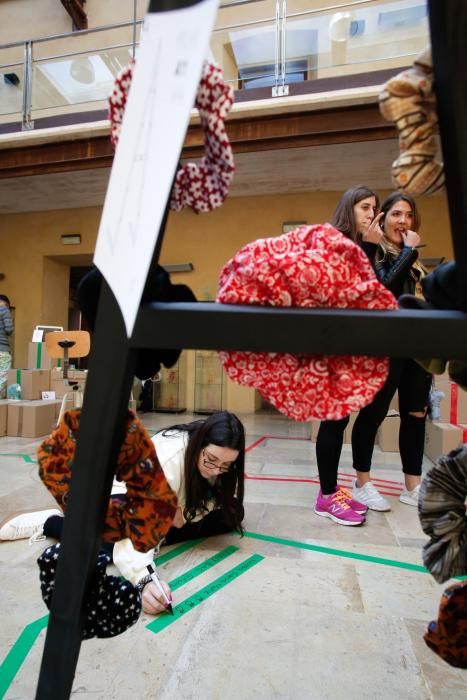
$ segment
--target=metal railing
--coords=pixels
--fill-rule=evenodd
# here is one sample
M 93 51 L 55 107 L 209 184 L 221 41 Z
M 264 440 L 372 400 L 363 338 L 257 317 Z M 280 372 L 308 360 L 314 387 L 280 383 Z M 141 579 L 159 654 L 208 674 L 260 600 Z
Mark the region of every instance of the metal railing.
M 249 91 L 256 87 L 269 88 L 268 96 L 285 96 L 293 83 L 372 71 L 406 65 L 428 43 L 428 27 L 425 0 L 359 0 L 320 8 L 287 11 L 287 0 L 225 0 L 220 4 L 216 27 L 212 35 L 211 50 L 216 61 L 222 66 L 225 77 L 236 90 Z M 0 46 L 0 122 L 20 122 L 22 129 L 34 129 L 34 118 L 76 113 L 76 122 L 80 121 L 80 113 L 104 110 L 116 75 L 137 53 L 142 20 L 134 20 L 71 33 L 57 34 Z

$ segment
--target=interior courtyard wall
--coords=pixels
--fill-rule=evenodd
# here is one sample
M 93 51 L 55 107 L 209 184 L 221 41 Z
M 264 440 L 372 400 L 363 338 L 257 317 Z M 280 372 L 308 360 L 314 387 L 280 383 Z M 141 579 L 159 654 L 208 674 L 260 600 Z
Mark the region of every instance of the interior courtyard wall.
M 27 345 L 33 327 L 38 323 L 51 322 L 56 315 L 66 324 L 65 309 L 68 299 L 57 302 L 64 294 L 63 274 L 59 274 L 47 259 L 76 255 L 77 266 L 82 264 L 81 256 L 88 255 L 90 259 L 94 249 L 101 211 L 100 207 L 90 208 L 6 215 L 0 218 L 0 244 L 2 252 L 2 270 L 7 276 L 1 284 L 1 292 L 10 296 L 16 308 L 15 354 L 18 362 L 24 362 Z M 189 273 L 176 273 L 171 276 L 174 281 L 189 284 L 199 300 L 213 300 L 216 294 L 218 274 L 222 266 L 235 252 L 249 241 L 262 237 L 281 235 L 283 222 L 304 221 L 310 224 L 328 220 L 340 193 L 336 192 L 315 192 L 307 194 L 292 194 L 228 199 L 223 206 L 207 215 L 197 215 L 189 211 L 170 214 L 161 260 L 164 265 L 191 261 L 195 269 Z M 423 250 L 423 256 L 453 258 L 447 204 L 444 196 L 418 199 L 422 217 L 421 237 L 427 245 Z M 60 241 L 63 233 L 81 233 L 81 246 L 65 246 Z M 53 269 L 56 276 L 56 286 L 44 286 L 43 276 Z

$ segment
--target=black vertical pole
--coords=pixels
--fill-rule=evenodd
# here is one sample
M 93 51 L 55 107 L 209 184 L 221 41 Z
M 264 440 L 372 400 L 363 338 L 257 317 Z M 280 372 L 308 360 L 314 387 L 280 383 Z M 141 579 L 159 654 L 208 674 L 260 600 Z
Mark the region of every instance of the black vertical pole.
M 429 0 L 430 29 L 440 134 L 443 153 L 452 236 L 457 271 L 459 308 L 467 312 L 467 46 L 465 35 L 467 24 L 467 2 L 463 0 Z
M 136 362 L 136 350 L 131 348 L 119 306 L 105 280 L 101 291 L 79 433 L 60 552 L 56 573 L 55 586 L 36 696 L 36 700 L 65 700 L 70 696 L 81 643 L 83 624 L 83 603 L 94 570 L 117 458 L 123 437 L 123 430 Z M 149 12 L 164 12 L 197 4 L 198 0 L 150 0 Z M 153 263 L 157 263 L 164 235 L 170 198 L 170 194 L 153 256 Z
M 89 369 L 72 478 L 56 575 L 56 581 L 36 697 L 41 700 L 55 700 L 69 697 L 79 653 L 83 626 L 82 609 L 83 601 L 95 564 L 119 449 L 122 443 L 123 429 L 134 372 L 135 350 L 130 350 L 121 313 L 116 301 L 106 283 L 103 282 Z

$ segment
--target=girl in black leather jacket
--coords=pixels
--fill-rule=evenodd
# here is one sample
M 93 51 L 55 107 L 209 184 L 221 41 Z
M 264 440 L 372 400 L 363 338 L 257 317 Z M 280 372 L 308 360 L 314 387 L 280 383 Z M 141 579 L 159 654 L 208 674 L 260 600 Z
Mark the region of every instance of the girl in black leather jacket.
M 377 491 L 370 479 L 371 461 L 377 429 L 387 414 L 391 401 L 397 389 L 399 396 L 400 427 L 399 436 L 399 446 L 406 487 L 399 497 L 402 503 L 417 506 L 421 476 L 424 445 L 426 416 L 432 377 L 410 358 L 391 358 L 388 379 L 372 403 L 361 411 L 354 426 L 352 437 L 353 463 L 358 475 L 353 490 L 354 498 L 376 510 L 390 510 L 390 505 Z M 404 293 L 417 293 L 425 270 L 418 260 L 418 254 L 420 217 L 413 197 L 394 191 L 384 201 L 381 208 L 383 214 L 382 225 L 383 234 L 376 260 L 376 272 L 380 281 L 398 297 Z

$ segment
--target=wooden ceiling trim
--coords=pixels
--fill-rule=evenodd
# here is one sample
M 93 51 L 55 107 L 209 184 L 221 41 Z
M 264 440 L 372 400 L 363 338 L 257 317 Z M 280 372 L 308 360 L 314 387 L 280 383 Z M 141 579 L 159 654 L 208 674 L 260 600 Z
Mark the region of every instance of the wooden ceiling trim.
M 227 128 L 234 152 L 240 153 L 310 146 L 319 146 L 342 143 L 391 139 L 395 138 L 396 132 L 393 126 L 384 120 L 376 104 L 288 114 L 258 116 L 228 121 Z M 108 135 L 77 140 L 48 143 L 35 146 L 0 149 L 0 179 L 87 169 L 110 167 L 113 159 L 113 151 Z M 203 131 L 200 124 L 189 126 L 182 155 L 183 159 L 200 157 L 204 150 Z

